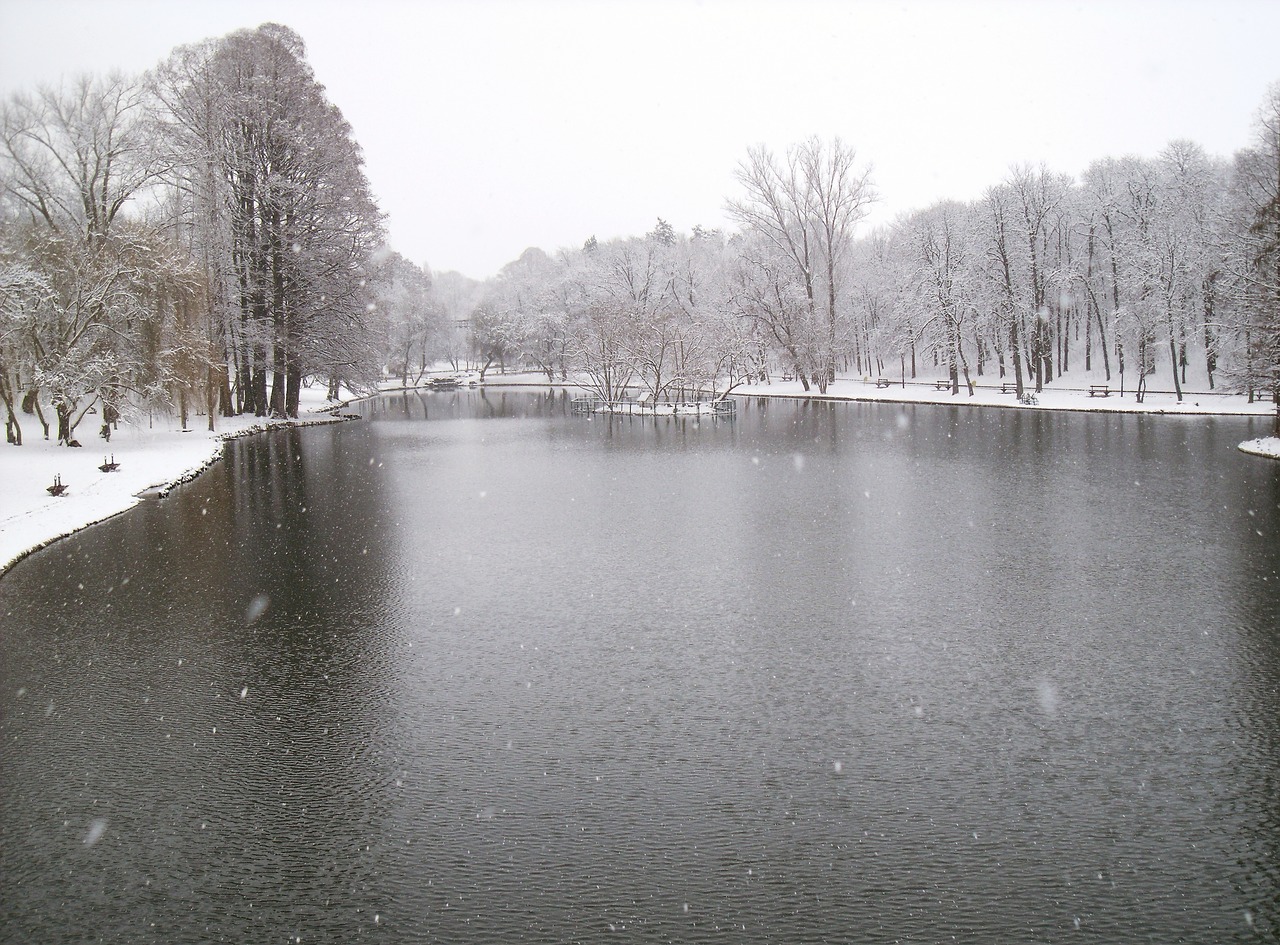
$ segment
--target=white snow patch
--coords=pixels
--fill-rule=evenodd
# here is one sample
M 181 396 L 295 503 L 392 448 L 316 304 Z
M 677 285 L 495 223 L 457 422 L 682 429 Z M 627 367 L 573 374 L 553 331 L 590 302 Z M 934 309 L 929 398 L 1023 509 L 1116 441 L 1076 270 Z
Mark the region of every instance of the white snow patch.
M 1241 451 L 1254 455 L 1276 459 L 1280 459 L 1280 437 L 1265 437 L 1244 442 L 1238 446 Z

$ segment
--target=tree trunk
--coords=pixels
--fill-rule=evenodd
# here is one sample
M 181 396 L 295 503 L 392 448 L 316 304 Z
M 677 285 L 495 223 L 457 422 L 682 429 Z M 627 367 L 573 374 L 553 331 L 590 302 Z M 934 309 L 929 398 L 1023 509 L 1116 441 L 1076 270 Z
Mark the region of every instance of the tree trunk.
M 22 433 L 20 424 L 12 408 L 7 406 L 6 433 L 6 441 L 13 445 L 22 446 Z
M 33 410 L 39 421 L 42 427 L 43 433 L 43 438 L 47 441 L 50 437 L 50 426 L 44 415 L 39 399 L 34 390 L 29 395 L 32 402 Z M 26 401 L 24 399 L 24 410 Z
M 1043 390 L 1045 359 L 1043 355 L 1044 340 L 1043 335 L 1043 319 L 1037 316 L 1032 343 L 1032 358 L 1034 366 L 1035 384 L 1035 391 L 1040 394 Z
M 1041 346 L 1041 355 L 1044 362 L 1043 371 L 1043 379 L 1046 384 L 1054 380 L 1054 370 L 1055 330 L 1048 318 L 1044 317 L 1038 320 L 1042 331 Z
M 270 218 L 271 238 L 269 263 L 271 278 L 271 294 L 270 313 L 273 330 L 273 379 L 270 404 L 270 416 L 278 418 L 288 416 L 286 389 L 289 357 L 289 329 L 285 293 L 285 280 L 281 226 L 281 215 L 278 208 L 273 208 Z
M 286 402 L 286 396 L 287 370 L 285 349 L 283 343 L 279 341 L 273 346 L 272 363 L 272 379 L 269 404 L 269 415 L 274 418 L 283 418 L 287 415 Z
M 22 446 L 22 433 L 20 423 L 14 408 L 12 391 L 4 373 L 0 369 L 0 399 L 2 399 L 6 409 L 6 442 L 18 446 Z
M 1114 237 L 1112 236 L 1110 263 L 1112 283 L 1113 316 L 1116 320 L 1115 340 L 1117 357 L 1117 366 L 1120 377 L 1121 397 L 1124 392 L 1124 351 L 1119 324 L 1120 306 L 1118 268 L 1114 250 Z M 1109 219 L 1107 225 L 1109 236 L 1112 232 Z M 1101 314 L 1099 323 L 1101 328 Z
M 253 412 L 255 416 L 265 416 L 268 410 L 267 353 L 264 345 L 258 344 L 253 347 L 252 389 Z
M 299 411 L 301 380 L 301 370 L 295 365 L 290 364 L 287 369 L 287 382 L 285 404 L 285 416 L 291 419 L 298 419 Z
M 959 376 L 958 363 L 961 355 L 960 348 L 960 335 L 958 323 L 949 310 L 946 315 L 948 340 L 947 365 L 952 395 L 959 394 Z
M 1019 319 L 1015 312 L 1010 321 L 1010 343 L 1012 354 L 1012 361 L 1015 375 L 1016 395 L 1020 401 L 1024 397 L 1025 393 L 1022 357 L 1020 353 L 1021 341 L 1019 337 Z
M 1210 275 L 1206 280 L 1204 286 L 1204 337 L 1207 374 L 1209 389 L 1213 390 L 1215 385 L 1214 376 L 1217 366 L 1216 343 L 1212 327 L 1214 315 L 1214 285 L 1216 278 L 1216 273 Z
M 64 400 L 59 399 L 55 403 L 55 412 L 57 423 L 57 434 L 58 442 L 64 445 L 70 445 L 71 439 L 70 416 L 70 409 Z
M 1139 333 L 1138 352 L 1139 376 L 1135 391 L 1136 401 L 1141 404 L 1144 400 L 1146 385 L 1147 344 L 1145 327 Z
M 975 392 L 974 385 L 971 378 L 967 359 L 963 351 L 963 347 L 961 343 L 959 329 L 957 324 L 955 331 L 956 337 L 956 347 L 961 369 L 963 373 L 964 380 L 970 396 L 974 396 Z M 953 378 L 953 393 L 958 393 L 957 379 Z
M 214 363 L 210 362 L 206 372 L 206 384 L 205 388 L 207 423 L 208 432 L 215 432 L 215 416 L 221 407 L 225 411 L 225 402 L 219 404 L 219 380 L 216 373 L 218 369 Z M 225 362 L 221 372 L 222 376 L 221 384 L 226 384 Z
M 1171 363 L 1173 379 L 1177 401 L 1182 402 L 1182 393 L 1181 384 L 1179 378 L 1179 369 L 1177 345 L 1171 330 L 1169 342 L 1171 358 Z
M 1093 307 L 1096 317 L 1099 336 L 1099 349 L 1102 355 L 1106 380 L 1110 382 L 1111 378 L 1110 360 L 1105 330 L 1105 326 L 1100 308 L 1095 301 Z
M 1085 368 L 1087 374 L 1091 371 L 1092 365 L 1093 306 L 1091 301 L 1087 301 L 1086 306 L 1085 329 L 1086 329 L 1085 340 Z

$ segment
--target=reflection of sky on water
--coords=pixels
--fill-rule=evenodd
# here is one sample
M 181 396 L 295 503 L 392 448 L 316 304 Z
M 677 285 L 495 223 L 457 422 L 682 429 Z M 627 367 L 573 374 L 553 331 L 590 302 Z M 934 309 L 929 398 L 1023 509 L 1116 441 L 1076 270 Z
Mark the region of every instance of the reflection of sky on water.
M 204 941 L 211 932 L 246 941 L 261 932 L 335 942 L 371 932 L 441 941 L 587 938 L 611 924 L 693 942 L 735 925 L 742 940 L 796 940 L 818 930 L 876 942 L 903 935 L 1052 940 L 1089 927 L 1107 939 L 1229 940 L 1275 928 L 1277 647 L 1276 475 L 1233 450 L 1247 422 L 744 400 L 735 421 L 575 417 L 562 394 L 463 391 L 387 398 L 366 407 L 371 420 L 232 443 L 226 462 L 174 495 L 42 552 L 0 580 L 2 875 L 19 878 L 0 913 L 0 928 L 49 942 L 89 921 L 108 940 Z

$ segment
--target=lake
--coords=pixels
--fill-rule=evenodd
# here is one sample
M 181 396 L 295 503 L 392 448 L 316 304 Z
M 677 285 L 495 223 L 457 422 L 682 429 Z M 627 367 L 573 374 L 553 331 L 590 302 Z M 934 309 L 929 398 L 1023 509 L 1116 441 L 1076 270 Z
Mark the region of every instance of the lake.
M 1280 464 L 1239 454 L 1236 443 L 1266 433 L 1269 421 L 742 399 L 735 420 L 575 417 L 563 392 L 509 389 L 393 395 L 363 404 L 361 421 L 277 432 L 229 443 L 225 460 L 190 485 L 29 557 L 0 580 L 0 942 L 947 942 L 1258 942 L 1280 935 Z

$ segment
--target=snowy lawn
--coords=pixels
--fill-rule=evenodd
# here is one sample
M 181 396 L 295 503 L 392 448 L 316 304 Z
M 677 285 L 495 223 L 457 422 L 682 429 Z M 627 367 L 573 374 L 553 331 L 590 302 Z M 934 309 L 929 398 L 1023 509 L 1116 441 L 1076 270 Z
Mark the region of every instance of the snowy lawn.
M 217 418 L 217 432 L 207 432 L 207 417 L 193 415 L 189 422 L 194 429 L 180 433 L 175 417 L 157 416 L 153 424 L 121 422 L 108 443 L 98 435 L 95 417 L 88 417 L 75 431 L 82 448 L 67 448 L 42 439 L 38 422 L 24 423 L 24 446 L 0 445 L 0 573 L 30 552 L 60 537 L 124 511 L 140 501 L 140 495 L 190 479 L 221 456 L 225 439 L 286 423 L 253 417 Z M 332 422 L 335 418 L 323 412 L 339 405 L 325 401 L 322 386 L 301 391 L 300 422 Z M 58 476 L 67 489 L 57 498 L 46 491 Z M 106 473 L 97 468 L 113 458 L 118 470 Z

